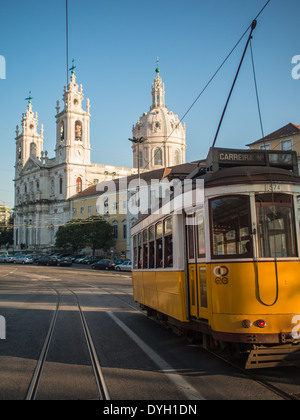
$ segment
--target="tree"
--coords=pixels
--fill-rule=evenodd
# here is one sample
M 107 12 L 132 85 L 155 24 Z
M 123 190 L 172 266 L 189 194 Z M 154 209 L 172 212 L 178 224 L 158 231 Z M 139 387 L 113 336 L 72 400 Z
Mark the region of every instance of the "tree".
M 9 244 L 13 244 L 13 219 L 11 216 L 10 219 L 6 222 L 4 222 L 0 223 L 0 246 Z
M 115 242 L 113 239 L 113 228 L 108 222 L 96 216 L 93 216 L 87 219 L 72 220 L 59 228 L 56 235 L 56 246 L 62 248 L 72 248 L 75 253 L 85 247 L 91 247 L 94 255 L 96 249 L 101 249 L 113 246 Z
M 92 216 L 85 220 L 86 240 L 86 244 L 91 247 L 93 251 L 93 256 L 95 253 L 95 249 L 100 249 L 109 248 L 115 245 L 115 241 L 113 238 L 113 227 L 106 221 L 96 216 Z
M 75 220 L 69 222 L 62 226 L 60 226 L 56 234 L 56 246 L 60 248 L 72 248 L 74 252 L 78 252 L 80 250 L 85 247 L 84 229 L 83 228 L 80 220 Z

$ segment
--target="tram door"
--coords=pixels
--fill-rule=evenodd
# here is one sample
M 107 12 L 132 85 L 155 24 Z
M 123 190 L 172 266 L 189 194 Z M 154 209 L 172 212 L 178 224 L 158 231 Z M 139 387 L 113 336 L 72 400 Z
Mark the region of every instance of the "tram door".
M 197 318 L 208 319 L 207 279 L 207 273 L 205 259 L 205 240 L 204 221 L 203 208 L 187 216 L 186 222 L 187 236 L 187 249 L 189 285 L 189 297 L 190 315 Z

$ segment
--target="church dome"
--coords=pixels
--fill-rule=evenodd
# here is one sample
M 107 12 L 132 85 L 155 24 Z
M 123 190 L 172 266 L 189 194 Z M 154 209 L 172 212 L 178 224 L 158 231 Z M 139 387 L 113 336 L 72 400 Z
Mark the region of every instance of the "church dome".
M 185 124 L 182 125 L 177 115 L 167 109 L 165 105 L 165 93 L 164 84 L 159 74 L 158 65 L 156 71 L 156 76 L 152 85 L 152 103 L 149 112 L 145 112 L 138 120 L 132 131 L 134 138 L 138 139 L 143 138 L 145 142 L 138 144 L 133 144 L 134 164 L 135 168 L 139 165 L 143 170 L 150 170 L 165 167 L 173 166 L 177 164 L 185 163 L 186 137 L 186 131 Z

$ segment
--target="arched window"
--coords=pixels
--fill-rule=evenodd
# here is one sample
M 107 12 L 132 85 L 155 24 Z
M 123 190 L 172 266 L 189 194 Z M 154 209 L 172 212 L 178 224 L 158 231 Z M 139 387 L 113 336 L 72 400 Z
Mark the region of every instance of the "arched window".
M 139 153 L 139 166 L 142 167 L 143 167 L 143 153 L 141 150 Z
M 82 192 L 82 180 L 79 176 L 76 181 L 76 192 L 78 193 Z
M 53 178 L 51 181 L 50 191 L 50 195 L 53 196 L 55 193 L 55 186 Z
M 36 145 L 33 141 L 30 145 L 30 156 L 35 157 L 36 157 Z
M 179 150 L 176 150 L 174 156 L 174 161 L 175 165 L 179 165 L 181 163 L 180 158 L 180 154 Z
M 155 148 L 154 155 L 154 165 L 162 165 L 162 149 L 158 148 L 156 150 Z
M 118 221 L 114 221 L 113 224 L 113 235 L 114 239 L 118 239 L 118 229 L 119 231 Z
M 127 223 L 126 218 L 124 221 L 123 219 L 122 225 L 122 229 L 123 239 L 126 240 L 127 238 Z
M 64 122 L 61 122 L 60 129 L 60 140 L 63 141 L 64 139 Z
M 75 140 L 80 141 L 82 141 L 82 125 L 81 121 L 76 121 L 75 124 Z
M 59 193 L 62 194 L 63 194 L 63 179 L 61 176 L 59 179 Z

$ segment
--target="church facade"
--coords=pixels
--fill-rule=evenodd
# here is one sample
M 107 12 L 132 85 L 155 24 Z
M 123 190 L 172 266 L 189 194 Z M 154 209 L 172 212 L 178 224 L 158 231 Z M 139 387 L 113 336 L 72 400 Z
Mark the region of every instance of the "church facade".
M 157 64 L 156 72 L 156 76 L 152 85 L 152 103 L 149 112 L 144 112 L 132 129 L 133 137 L 146 139 L 142 144 L 133 144 L 132 148 L 133 152 L 133 167 L 140 167 L 141 171 L 147 171 L 164 168 L 186 163 L 186 126 L 182 125 L 178 117 L 172 111 L 168 110 L 165 104 L 165 87 L 161 77 L 159 68 Z
M 55 245 L 55 235 L 60 226 L 71 220 L 73 216 L 69 199 L 89 186 L 103 181 L 126 176 L 136 173 L 135 168 L 121 167 L 112 165 L 98 164 L 91 163 L 90 129 L 90 100 L 86 100 L 86 109 L 83 108 L 83 94 L 82 85 L 77 85 L 74 70 L 69 85 L 64 88 L 62 110 L 57 100 L 55 157 L 50 158 L 47 151 L 43 151 L 43 124 L 38 131 L 38 117 L 32 106 L 31 98 L 29 96 L 27 109 L 22 118 L 22 128 L 20 133 L 18 125 L 16 131 L 15 195 L 14 246 L 16 250 L 24 249 L 31 250 L 49 250 Z
M 73 199 L 87 188 L 102 182 L 135 175 L 140 171 L 145 172 L 185 163 L 185 153 L 186 147 L 185 128 L 174 113 L 165 107 L 165 89 L 157 67 L 156 76 L 152 85 L 152 104 L 148 113 L 144 113 L 132 130 L 133 137 L 139 138 L 143 137 L 144 142 L 140 144 L 133 144 L 133 168 L 91 163 L 90 124 L 90 102 L 88 98 L 84 109 L 82 85 L 77 85 L 74 69 L 68 86 L 64 88 L 62 108 L 57 100 L 56 112 L 56 137 L 55 156 L 50 158 L 47 151 L 43 151 L 43 124 L 38 128 L 38 115 L 33 110 L 31 98 L 29 96 L 27 109 L 22 118 L 22 127 L 16 129 L 15 193 L 14 246 L 15 250 L 25 249 L 31 251 L 37 250 L 50 251 L 55 245 L 55 236 L 59 227 L 75 217 L 72 205 Z

